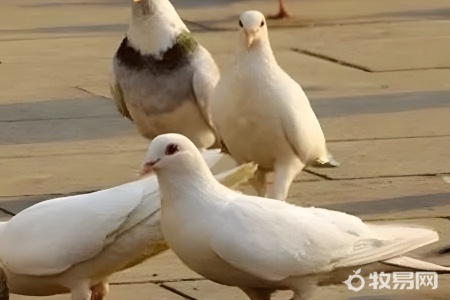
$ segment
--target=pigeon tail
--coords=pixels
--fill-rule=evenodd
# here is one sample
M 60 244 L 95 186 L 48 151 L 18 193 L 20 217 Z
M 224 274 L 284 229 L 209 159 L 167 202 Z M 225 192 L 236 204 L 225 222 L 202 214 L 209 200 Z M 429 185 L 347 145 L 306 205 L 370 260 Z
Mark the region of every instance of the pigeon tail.
M 334 159 L 333 155 L 329 152 L 328 151 L 326 159 L 322 158 L 319 158 L 314 161 L 311 165 L 311 166 L 319 168 L 335 168 L 340 166 L 340 163 Z
M 382 261 L 382 263 L 389 265 L 405 268 L 424 271 L 435 272 L 442 274 L 450 273 L 450 267 L 441 266 L 439 265 L 423 261 L 409 257 L 405 256 L 398 257 Z
M 438 253 L 440 255 L 446 254 L 450 254 L 450 246 L 446 246 L 448 247 L 445 247 L 439 250 Z

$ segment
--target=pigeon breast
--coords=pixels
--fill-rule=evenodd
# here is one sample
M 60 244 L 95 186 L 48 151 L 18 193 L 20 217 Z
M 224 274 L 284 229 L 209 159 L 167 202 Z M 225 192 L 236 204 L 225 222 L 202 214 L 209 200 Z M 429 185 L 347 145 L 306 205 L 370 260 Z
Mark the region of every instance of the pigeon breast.
M 124 39 L 116 54 L 114 65 L 115 72 L 124 93 L 124 97 L 129 105 L 133 106 L 140 109 L 148 115 L 165 113 L 169 113 L 178 108 L 181 103 L 187 100 L 194 102 L 192 86 L 192 78 L 194 73 L 194 69 L 191 63 L 197 44 L 189 44 L 177 42 L 170 48 L 160 55 L 146 54 L 142 54 L 131 46 L 127 38 Z

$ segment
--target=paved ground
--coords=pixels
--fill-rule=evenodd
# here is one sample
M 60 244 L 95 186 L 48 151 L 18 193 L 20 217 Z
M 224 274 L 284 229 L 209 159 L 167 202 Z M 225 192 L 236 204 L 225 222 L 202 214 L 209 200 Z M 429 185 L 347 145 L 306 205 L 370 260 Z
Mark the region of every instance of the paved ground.
M 334 155 L 342 164 L 342 168 L 330 170 L 311 170 L 300 175 L 291 191 L 290 202 L 325 207 L 353 213 L 367 220 L 421 224 L 437 228 L 442 241 L 416 253 L 438 263 L 450 265 L 450 254 L 437 256 L 433 251 L 450 245 L 450 58 L 447 51 L 450 46 L 450 3 L 446 0 L 294 0 L 285 2 L 295 17 L 289 21 L 269 22 L 271 42 L 280 64 L 304 86 L 320 119 Z M 110 59 L 126 29 L 129 2 L 124 0 L 2 0 L 0 18 L 0 206 L 16 212 L 39 200 L 75 192 L 89 191 L 133 180 L 148 142 L 138 136 L 130 123 L 118 115 L 110 99 L 107 85 Z M 144 264 L 114 276 L 110 299 L 246 299 L 238 290 L 220 286 L 205 280 L 183 267 L 170 251 Z M 231 56 L 237 14 L 246 9 L 257 9 L 267 13 L 276 11 L 276 1 L 176 0 L 176 7 L 196 36 L 212 53 L 221 67 L 225 67 Z M 341 286 L 319 289 L 315 299 L 450 299 L 450 276 L 441 275 L 438 291 L 423 290 L 412 293 L 366 289 L 356 294 Z M 290 294 L 282 293 L 275 299 L 287 299 Z M 66 295 L 47 299 L 69 299 Z M 13 296 L 16 300 L 36 298 Z

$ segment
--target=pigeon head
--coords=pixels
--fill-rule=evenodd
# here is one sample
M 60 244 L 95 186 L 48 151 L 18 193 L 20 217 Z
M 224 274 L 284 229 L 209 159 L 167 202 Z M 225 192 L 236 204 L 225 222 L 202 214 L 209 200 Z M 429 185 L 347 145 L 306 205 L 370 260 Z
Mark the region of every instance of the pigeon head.
M 265 18 L 263 14 L 257 11 L 246 11 L 240 15 L 239 22 L 239 31 L 243 41 L 248 49 L 250 49 L 254 45 L 268 39 L 268 32 Z
M 134 18 L 137 18 L 146 16 L 151 14 L 150 4 L 149 1 L 151 2 L 153 0 L 132 0 L 132 14 Z
M 154 170 L 157 174 L 160 170 L 179 170 L 184 167 L 191 168 L 198 168 L 202 162 L 205 164 L 199 151 L 193 143 L 185 136 L 178 134 L 170 133 L 172 134 L 163 134 L 156 137 L 150 144 L 149 148 L 142 165 L 140 174 L 145 175 L 153 172 Z
M 137 51 L 142 55 L 152 55 L 161 61 L 163 55 L 168 49 L 172 48 L 177 41 L 177 37 L 182 33 L 189 32 L 186 26 L 178 15 L 173 6 L 169 0 L 132 0 L 131 11 L 132 9 L 132 17 L 126 34 L 126 38 L 132 48 Z

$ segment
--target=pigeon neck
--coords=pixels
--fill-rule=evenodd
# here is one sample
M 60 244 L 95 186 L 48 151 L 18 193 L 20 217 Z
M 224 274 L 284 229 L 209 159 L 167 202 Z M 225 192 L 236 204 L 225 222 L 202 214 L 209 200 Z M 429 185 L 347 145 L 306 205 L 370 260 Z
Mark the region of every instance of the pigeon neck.
M 188 197 L 197 196 L 207 191 L 210 191 L 216 188 L 219 184 L 216 180 L 203 159 L 202 160 L 194 164 L 190 161 L 179 162 L 172 170 L 171 168 L 159 170 L 157 174 L 160 190 L 165 200 L 170 201 L 176 201 Z
M 256 42 L 249 48 L 244 44 L 242 42 L 238 43 L 237 52 L 236 58 L 240 59 L 244 59 L 259 60 L 270 62 L 275 61 L 273 53 L 269 40 L 259 40 Z
M 272 51 L 269 41 L 260 41 L 249 49 L 244 45 L 240 44 L 237 50 L 234 63 L 239 70 L 239 74 L 245 74 L 249 72 L 254 76 L 260 74 L 264 74 L 261 70 L 273 69 L 277 67 L 278 65 Z

